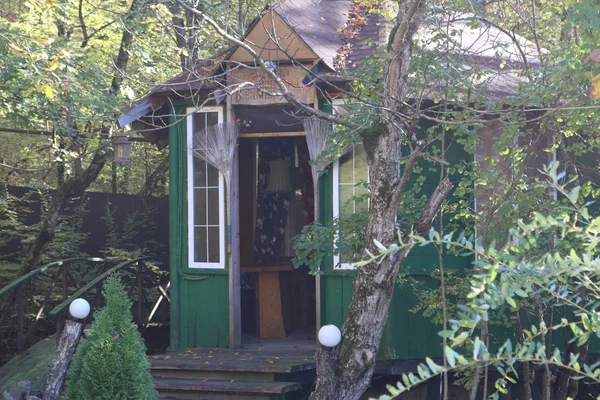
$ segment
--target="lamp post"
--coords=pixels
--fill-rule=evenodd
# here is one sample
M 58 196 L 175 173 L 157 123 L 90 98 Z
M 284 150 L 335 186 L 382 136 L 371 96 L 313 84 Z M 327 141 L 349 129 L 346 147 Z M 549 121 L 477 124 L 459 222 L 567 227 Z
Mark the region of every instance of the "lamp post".
M 338 352 L 332 350 L 341 342 L 341 334 L 340 330 L 337 326 L 330 324 L 321 327 L 318 332 L 318 339 L 321 345 L 321 346 L 317 351 L 316 357 L 317 363 L 316 365 L 317 379 L 315 383 L 317 391 L 321 385 L 326 385 L 328 381 L 334 377 L 335 373 L 333 366 L 335 366 L 338 359 Z
M 79 298 L 71 302 L 69 309 L 72 319 L 66 321 L 65 325 L 57 346 L 55 357 L 49 371 L 44 391 L 43 400 L 59 400 L 61 389 L 63 385 L 68 367 L 80 339 L 83 328 L 83 320 L 89 315 L 90 309 L 89 303 L 84 299 Z
M 325 350 L 330 351 L 336 346 L 338 345 L 341 340 L 341 332 L 339 328 L 334 325 L 331 324 L 322 326 L 318 333 L 318 340 Z

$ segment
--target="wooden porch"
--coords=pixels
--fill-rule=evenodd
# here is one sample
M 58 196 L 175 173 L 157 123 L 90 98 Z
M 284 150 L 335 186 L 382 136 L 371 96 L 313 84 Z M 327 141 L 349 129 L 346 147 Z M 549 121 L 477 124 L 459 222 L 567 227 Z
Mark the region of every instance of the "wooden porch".
M 315 349 L 304 346 L 296 347 L 285 347 L 283 338 L 280 343 L 262 346 L 258 342 L 248 348 L 238 349 L 206 348 L 194 348 L 150 357 L 152 375 L 161 399 L 229 399 L 233 400 L 242 399 L 282 399 L 291 400 L 305 398 L 314 381 L 316 364 L 314 358 Z

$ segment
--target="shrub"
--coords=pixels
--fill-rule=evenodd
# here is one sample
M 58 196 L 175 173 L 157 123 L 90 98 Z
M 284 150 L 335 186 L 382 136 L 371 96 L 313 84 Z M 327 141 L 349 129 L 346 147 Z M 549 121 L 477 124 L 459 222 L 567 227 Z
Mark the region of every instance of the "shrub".
M 157 395 L 150 373 L 149 365 L 141 335 L 132 321 L 131 304 L 125 293 L 123 285 L 118 277 L 111 277 L 105 282 L 103 294 L 106 300 L 106 306 L 95 314 L 95 319 L 91 327 L 91 332 L 87 338 L 82 341 L 75 355 L 68 373 L 67 389 L 65 395 L 67 400 L 110 400 L 141 400 L 156 399 Z

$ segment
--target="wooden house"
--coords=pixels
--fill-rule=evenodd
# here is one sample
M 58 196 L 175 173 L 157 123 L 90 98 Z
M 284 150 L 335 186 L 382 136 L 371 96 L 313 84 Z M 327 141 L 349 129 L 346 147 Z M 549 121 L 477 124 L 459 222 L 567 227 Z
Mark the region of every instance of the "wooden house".
M 352 214 L 365 205 L 351 199 L 366 188 L 356 184 L 369 178 L 363 149 L 358 145 L 334 162 L 316 183 L 311 178 L 305 134 L 296 109 L 279 94 L 279 88 L 243 48 L 235 46 L 212 60 L 157 87 L 132 106 L 119 120 L 121 126 L 131 124 L 148 130 L 147 136 L 169 149 L 169 175 L 171 314 L 170 344 L 173 349 L 196 347 L 237 347 L 257 338 L 266 342 L 270 339 L 291 337 L 314 341 L 316 328 L 324 324 L 341 326 L 352 291 L 353 269 L 344 256 L 324 256 L 319 277 L 312 276 L 306 269 L 294 269 L 290 261 L 293 256 L 292 238 L 315 218 L 311 201 L 314 185 L 320 186 L 320 221 L 329 222 L 336 216 Z M 342 34 L 354 4 L 349 1 L 284 0 L 264 10 L 247 30 L 244 39 L 277 73 L 292 94 L 304 104 L 330 112 L 334 111 L 341 88 L 349 89 L 354 72 L 387 38 L 387 27 L 380 15 L 364 15 L 365 21 L 349 40 Z M 393 299 L 381 347 L 381 358 L 401 359 L 440 355 L 439 329 L 421 312 L 410 312 L 419 303 L 411 285 L 399 285 Z M 460 45 L 472 52 L 465 62 L 475 60 L 495 77 L 486 84 L 490 97 L 502 98 L 515 93 L 520 78 L 513 71 L 520 66 L 516 50 L 511 52 L 509 47 L 486 49 L 489 37 L 502 37 L 503 33 L 493 27 L 467 28 L 465 32 Z M 224 121 L 239 124 L 240 132 L 231 188 L 227 194 L 223 176 L 212 166 L 194 157 L 191 150 L 194 132 Z M 425 287 L 436 287 L 438 281 L 430 275 L 439 263 L 438 253 L 431 249 L 418 247 L 407 260 L 409 274 Z M 447 268 L 457 270 L 470 267 L 472 259 L 447 255 L 443 257 Z M 440 176 L 433 163 L 424 169 L 425 190 L 434 188 Z M 489 155 L 495 129 L 481 129 L 480 153 Z M 473 158 L 456 145 L 446 154 L 452 161 Z M 227 211 L 228 196 L 232 196 L 234 207 Z

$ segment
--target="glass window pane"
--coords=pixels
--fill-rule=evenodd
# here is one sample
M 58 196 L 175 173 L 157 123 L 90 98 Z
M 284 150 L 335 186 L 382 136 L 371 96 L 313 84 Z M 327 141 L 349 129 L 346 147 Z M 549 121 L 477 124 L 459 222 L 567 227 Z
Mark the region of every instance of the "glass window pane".
M 353 152 L 351 151 L 339 158 L 339 173 L 340 175 L 339 179 L 340 183 L 353 183 L 353 169 L 352 156 Z
M 209 254 L 208 261 L 211 262 L 218 263 L 220 260 L 220 241 L 219 228 L 215 227 L 208 227 L 208 236 Z
M 207 225 L 206 206 L 206 189 L 194 189 L 194 225 Z
M 362 211 L 366 211 L 368 208 L 368 188 L 363 185 L 365 184 L 361 182 L 354 187 L 354 194 L 355 198 L 354 200 L 355 208 L 355 212 L 358 213 Z
M 193 118 L 193 131 L 194 133 L 206 128 L 206 113 L 200 112 L 196 113 L 194 113 Z
M 207 113 L 203 114 L 206 116 L 206 126 L 209 127 L 218 124 L 218 113 L 216 112 L 209 112 L 211 113 Z
M 207 189 L 208 193 L 208 225 L 219 225 L 219 188 L 213 188 L 211 189 Z
M 354 170 L 355 168 L 354 175 L 355 183 L 362 180 L 367 181 L 368 179 L 368 166 L 366 156 L 363 145 L 356 145 L 354 151 L 355 160 L 354 163 Z
M 357 261 L 356 256 L 349 247 L 340 253 L 340 263 L 349 263 Z M 345 242 L 349 242 L 354 238 L 354 234 L 350 234 L 341 239 Z
M 194 228 L 194 262 L 208 262 L 207 251 L 207 233 L 205 227 Z
M 346 217 L 354 213 L 354 208 L 353 201 L 350 200 L 353 196 L 353 186 L 349 185 L 341 185 L 339 190 L 340 194 L 340 217 Z
M 194 187 L 206 187 L 206 162 L 194 157 L 193 167 L 194 169 Z
M 220 210 L 224 205 L 219 203 L 219 193 L 223 188 L 219 186 L 219 170 L 204 161 L 194 157 L 193 162 L 193 198 L 189 198 L 193 203 L 193 225 L 193 244 L 194 248 L 189 250 L 194 252 L 193 257 L 194 261 L 200 263 L 221 263 L 220 254 L 221 246 L 225 244 L 221 243 Z M 219 123 L 219 112 L 204 112 L 200 111 L 193 114 L 192 119 L 192 132 L 196 133 Z
M 208 181 L 208 186 L 212 186 L 216 187 L 219 184 L 218 179 L 219 173 L 218 169 L 213 166 L 209 164 L 207 165 Z
M 340 263 L 342 263 L 343 264 L 352 262 L 352 254 L 348 251 L 340 253 Z

